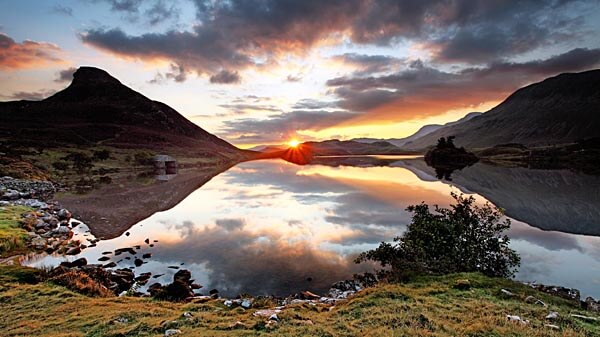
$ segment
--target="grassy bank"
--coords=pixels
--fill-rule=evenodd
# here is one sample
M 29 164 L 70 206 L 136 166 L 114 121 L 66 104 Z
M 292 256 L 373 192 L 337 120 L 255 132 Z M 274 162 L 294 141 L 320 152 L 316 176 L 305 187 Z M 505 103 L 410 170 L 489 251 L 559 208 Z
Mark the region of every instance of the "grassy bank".
M 187 336 L 254 336 L 259 335 L 294 336 L 558 336 L 599 336 L 600 322 L 590 323 L 568 316 L 572 313 L 590 314 L 578 309 L 574 303 L 538 292 L 526 286 L 509 280 L 489 278 L 476 273 L 424 278 L 402 285 L 383 284 L 360 293 L 348 301 L 332 308 L 302 304 L 289 307 L 278 315 L 281 322 L 273 327 L 267 327 L 264 319 L 252 315 L 257 309 L 228 308 L 219 301 L 181 304 L 137 298 L 90 298 L 46 282 L 36 282 L 38 271 L 22 267 L 2 266 L 0 270 L 0 300 L 5 318 L 0 321 L 0 330 L 4 336 L 160 336 L 168 328 L 178 328 Z M 561 327 L 558 331 L 544 326 L 548 311 L 557 311 L 560 315 L 555 324 Z M 506 321 L 506 314 L 518 315 L 531 321 L 528 325 Z M 532 295 L 548 304 L 549 308 L 524 302 L 527 295 Z M 454 289 L 458 279 L 469 279 L 472 287 L 466 290 Z M 511 290 L 516 296 L 507 298 L 500 293 L 502 288 Z M 192 313 L 192 318 L 185 318 L 181 315 L 186 311 Z
M 27 232 L 20 226 L 21 215 L 31 209 L 19 206 L 6 206 L 4 207 L 0 207 L 0 257 L 5 257 L 24 251 L 26 247 Z
M 302 303 L 286 307 L 279 315 L 279 324 L 268 324 L 265 318 L 252 315 L 259 309 L 273 308 L 276 304 L 271 301 L 255 301 L 255 307 L 248 309 L 226 307 L 221 300 L 212 300 L 202 303 L 175 303 L 135 297 L 89 297 L 47 281 L 44 271 L 18 266 L 0 265 L 0 304 L 3 318 L 0 322 L 0 335 L 8 337 L 25 336 L 162 336 L 167 328 L 181 329 L 183 336 L 259 336 L 264 335 L 283 336 L 600 336 L 600 320 L 586 321 L 570 316 L 572 314 L 593 315 L 580 309 L 578 303 L 542 293 L 516 282 L 500 278 L 492 278 L 474 273 L 432 277 L 422 277 L 405 284 L 380 284 L 359 293 L 347 301 L 332 307 L 322 304 Z M 18 228 L 20 215 L 27 210 L 21 207 L 4 207 L 0 215 L 1 233 L 8 242 L 13 242 L 6 253 L 11 254 L 23 249 L 23 231 Z M 506 315 L 516 315 L 529 320 L 528 324 L 507 321 Z M 549 307 L 525 302 L 526 296 L 533 296 L 546 303 Z M 559 319 L 546 322 L 545 317 L 552 311 L 559 312 Z M 505 296 L 500 289 L 508 289 L 514 296 Z M 553 324 L 560 327 L 556 330 L 544 324 Z M 191 313 L 191 317 L 183 317 L 185 311 Z

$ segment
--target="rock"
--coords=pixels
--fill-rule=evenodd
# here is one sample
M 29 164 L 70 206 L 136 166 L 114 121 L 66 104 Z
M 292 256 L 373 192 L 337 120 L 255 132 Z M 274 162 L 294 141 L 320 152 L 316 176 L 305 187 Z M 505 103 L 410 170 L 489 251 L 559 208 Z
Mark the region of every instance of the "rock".
M 272 321 L 276 321 L 279 322 L 279 318 L 278 318 L 277 314 L 273 313 L 275 314 L 270 315 L 268 319 L 268 320 Z
M 147 238 L 143 241 L 147 244 L 151 243 L 150 242 L 149 238 Z
M 581 315 L 576 314 L 572 314 L 569 316 L 576 318 L 587 321 L 591 322 L 595 322 L 598 321 L 598 318 L 592 317 Z
M 39 236 L 32 238 L 30 244 L 33 247 L 38 250 L 42 250 L 46 248 L 47 244 L 46 240 Z
M 138 267 L 142 266 L 144 262 L 142 262 L 144 261 L 138 258 L 137 257 L 134 261 L 135 266 Z
M 528 296 L 525 298 L 525 302 L 528 303 L 533 303 L 537 301 L 538 300 L 534 297 L 532 296 Z
M 75 260 L 71 262 L 71 266 L 74 267 L 80 267 L 84 266 L 88 264 L 87 259 L 85 257 L 81 257 L 81 258 Z
M 69 248 L 65 254 L 68 255 L 76 255 L 81 253 L 81 248 L 77 246 L 75 247 L 73 247 Z
M 101 262 L 110 260 L 110 257 L 106 256 L 101 256 L 103 257 L 98 258 L 98 261 L 102 261 Z
M 191 313 L 186 311 L 187 312 L 185 312 L 181 315 L 186 318 L 192 318 L 193 316 Z
M 240 303 L 242 304 L 240 304 L 243 308 L 248 309 L 252 306 L 252 300 L 250 299 L 245 299 Z
M 225 300 L 227 301 L 224 301 L 224 305 L 228 307 L 231 307 L 233 305 L 233 301 L 229 300 Z
M 164 336 L 167 337 L 174 336 L 182 333 L 182 331 L 178 329 L 169 329 L 165 331 Z
M 120 323 L 123 324 L 128 323 L 129 320 L 127 318 L 123 317 L 119 317 L 113 321 L 116 323 Z
M 113 268 L 117 266 L 118 265 L 114 262 L 109 262 L 111 263 L 108 263 L 104 265 L 103 264 L 103 268 Z
M 514 295 L 513 293 L 508 290 L 504 289 L 502 289 L 500 290 L 502 294 L 509 297 L 513 297 Z
M 115 255 L 119 255 L 125 252 L 127 252 L 131 254 L 132 255 L 136 255 L 137 253 L 133 248 L 129 247 L 125 248 L 120 248 L 115 250 Z
M 61 209 L 57 212 L 57 216 L 59 220 L 68 220 L 71 218 L 72 214 L 68 210 L 64 209 Z
M 554 330 L 560 330 L 560 327 L 556 325 L 550 324 L 546 324 L 543 326 L 550 328 Z
M 585 304 L 585 308 L 590 311 L 599 312 L 600 310 L 600 301 L 595 301 L 594 298 L 588 296 L 584 302 Z
M 199 284 L 195 283 L 192 283 L 190 286 L 191 288 L 195 290 L 203 288 L 203 286 Z
M 150 253 L 146 253 L 142 255 L 142 258 L 145 259 L 151 258 L 152 254 Z
M 540 284 L 532 283 L 526 283 L 531 287 L 540 291 L 558 296 L 567 299 L 579 301 L 580 299 L 580 291 L 576 289 L 572 288 L 568 288 L 559 286 L 548 286 Z
M 60 226 L 59 228 L 55 230 L 56 233 L 61 235 L 68 234 L 72 231 L 66 226 Z
M 525 325 L 529 324 L 529 320 L 523 320 L 520 316 L 514 315 L 506 315 L 507 320 L 513 322 L 517 322 L 522 324 Z
M 217 289 L 213 289 L 209 291 L 209 295 L 213 298 L 219 298 L 219 291 Z

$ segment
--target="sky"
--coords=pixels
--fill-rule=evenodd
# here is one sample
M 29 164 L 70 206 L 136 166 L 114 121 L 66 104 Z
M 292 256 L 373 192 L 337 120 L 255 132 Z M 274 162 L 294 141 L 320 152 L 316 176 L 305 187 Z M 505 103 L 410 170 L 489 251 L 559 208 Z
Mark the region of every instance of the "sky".
M 75 69 L 81 65 L 103 68 L 123 83 L 152 99 L 166 103 L 203 128 L 241 147 L 283 143 L 293 139 L 301 140 L 350 139 L 359 137 L 398 138 L 408 136 L 426 124 L 441 124 L 455 120 L 472 111 L 486 111 L 498 104 L 518 88 L 564 72 L 578 72 L 600 67 L 600 0 L 406 0 L 229 0 L 72 0 L 60 1 L 0 0 L 0 100 L 42 99 L 68 86 Z

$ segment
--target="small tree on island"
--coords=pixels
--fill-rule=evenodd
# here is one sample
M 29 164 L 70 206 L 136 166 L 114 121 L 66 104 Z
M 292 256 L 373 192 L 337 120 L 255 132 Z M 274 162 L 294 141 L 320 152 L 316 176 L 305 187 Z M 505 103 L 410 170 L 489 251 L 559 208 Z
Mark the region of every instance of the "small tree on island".
M 431 212 L 428 205 L 424 203 L 410 206 L 406 209 L 414 214 L 406 232 L 402 236 L 394 238 L 395 244 L 382 242 L 378 248 L 363 253 L 356 259 L 356 263 L 371 261 L 379 262 L 384 269 L 378 271 L 378 277 L 394 281 L 405 281 L 416 275 L 427 274 L 445 274 L 461 272 L 480 272 L 488 276 L 507 277 L 513 276 L 520 263 L 520 258 L 516 252 L 509 248 L 509 237 L 503 233 L 510 228 L 510 219 L 501 220 L 504 214 L 501 210 L 487 203 L 482 206 L 476 206 L 474 197 L 466 197 L 452 193 L 456 203 L 448 208 L 435 207 L 435 213 Z

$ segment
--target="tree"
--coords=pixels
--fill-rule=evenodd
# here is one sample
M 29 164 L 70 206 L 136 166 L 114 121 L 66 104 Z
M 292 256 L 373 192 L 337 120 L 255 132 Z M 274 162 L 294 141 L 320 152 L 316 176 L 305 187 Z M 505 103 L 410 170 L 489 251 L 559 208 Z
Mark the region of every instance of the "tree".
M 468 198 L 452 193 L 456 203 L 448 208 L 435 207 L 435 213 L 431 212 L 429 206 L 425 203 L 410 206 L 406 209 L 413 213 L 412 221 L 403 235 L 394 239 L 395 244 L 381 243 L 378 248 L 363 253 L 356 259 L 357 264 L 368 260 L 379 262 L 385 269 L 378 272 L 379 276 L 392 280 L 405 280 L 417 274 L 444 274 L 460 272 L 480 272 L 488 276 L 511 277 L 520 263 L 520 258 L 516 252 L 509 248 L 509 237 L 502 233 L 510 228 L 510 219 L 502 220 L 503 214 L 501 210 L 487 203 L 482 206 L 476 205 L 473 197 Z

